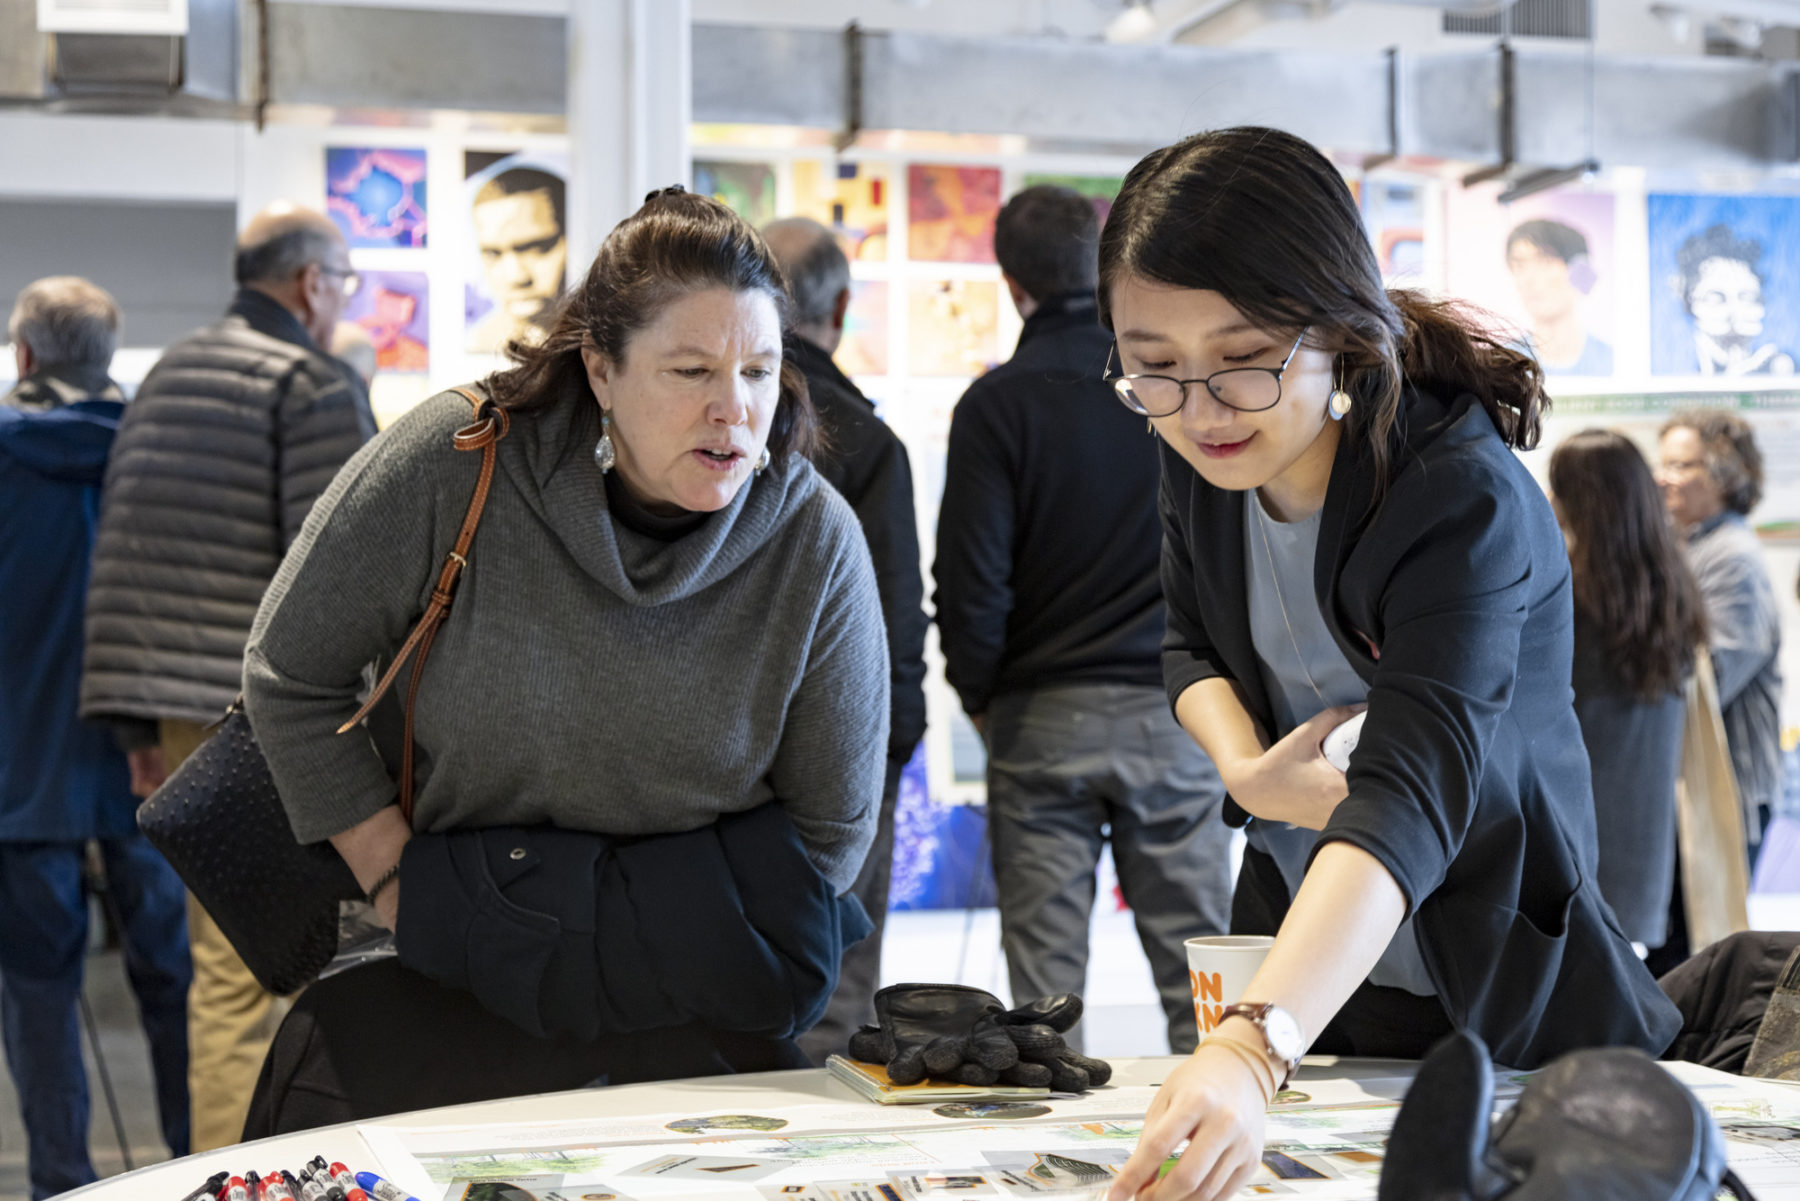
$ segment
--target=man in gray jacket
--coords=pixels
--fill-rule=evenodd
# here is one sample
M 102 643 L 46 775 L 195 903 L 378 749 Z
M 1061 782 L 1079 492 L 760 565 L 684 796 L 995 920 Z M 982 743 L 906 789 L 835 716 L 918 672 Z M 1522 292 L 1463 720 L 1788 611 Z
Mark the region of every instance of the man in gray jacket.
M 326 216 L 282 203 L 256 216 L 239 237 L 234 265 L 238 291 L 225 318 L 172 345 L 149 373 L 123 418 L 108 466 L 87 606 L 81 715 L 114 721 L 128 749 L 134 791 L 144 796 L 197 747 L 239 692 L 244 646 L 263 593 L 311 507 L 341 466 L 375 431 L 367 398 L 350 372 L 324 352 L 356 278 L 343 237 Z M 262 1059 L 281 1013 L 191 896 L 189 919 L 195 971 L 189 1002 L 193 1151 L 237 1143 Z

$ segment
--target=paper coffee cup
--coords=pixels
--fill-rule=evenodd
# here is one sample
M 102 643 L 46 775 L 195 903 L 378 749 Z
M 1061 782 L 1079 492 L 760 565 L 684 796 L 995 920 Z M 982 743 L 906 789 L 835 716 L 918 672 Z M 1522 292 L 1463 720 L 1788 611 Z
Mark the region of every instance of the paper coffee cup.
M 1185 942 L 1198 1034 L 1203 1039 L 1223 1021 L 1223 1008 L 1241 1000 L 1275 941 L 1271 936 L 1210 936 L 1189 939 Z

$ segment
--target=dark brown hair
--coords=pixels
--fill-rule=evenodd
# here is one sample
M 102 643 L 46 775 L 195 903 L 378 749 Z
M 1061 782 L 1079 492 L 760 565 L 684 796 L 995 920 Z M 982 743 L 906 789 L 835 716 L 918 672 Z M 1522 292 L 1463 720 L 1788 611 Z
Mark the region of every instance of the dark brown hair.
M 1450 399 L 1466 393 L 1476 396 L 1508 446 L 1527 450 L 1539 442 L 1541 414 L 1548 408 L 1541 370 L 1532 358 L 1506 345 L 1490 318 L 1472 307 L 1403 290 L 1386 291 L 1354 198 L 1340 173 L 1314 146 L 1291 134 L 1269 128 L 1243 127 L 1198 134 L 1148 155 L 1130 171 L 1101 234 L 1099 254 L 1100 320 L 1111 329 L 1110 290 L 1127 274 L 1183 288 L 1218 291 L 1251 321 L 1271 329 L 1310 327 L 1314 347 L 1336 348 L 1345 386 L 1355 399 L 1345 430 L 1375 459 L 1377 504 L 1392 480 L 1395 429 L 1407 383 Z
M 516 414 L 545 410 L 572 396 L 593 400 L 581 354 L 584 344 L 596 347 L 614 363 L 624 363 L 632 336 L 655 320 L 670 302 L 693 292 L 711 288 L 764 292 L 776 302 L 785 338 L 790 320 L 789 294 L 779 264 L 755 229 L 719 201 L 674 187 L 650 194 L 641 208 L 609 233 L 582 282 L 559 302 L 548 335 L 536 346 L 515 339 L 506 349 L 516 366 L 490 376 L 485 385 L 498 404 Z M 767 445 L 772 458 L 813 454 L 819 443 L 819 421 L 799 369 L 785 358 L 779 376 L 779 395 Z
M 1651 470 L 1636 446 L 1626 437 L 1608 430 L 1587 429 L 1561 442 L 1550 459 L 1549 480 L 1569 542 L 1575 608 L 1600 632 L 1605 665 L 1633 693 L 1649 701 L 1680 688 L 1706 635 L 1704 609 L 1697 584 L 1677 541 Z
M 1669 418 L 1660 431 L 1662 436 L 1677 428 L 1691 429 L 1699 439 L 1708 474 L 1720 492 L 1726 509 L 1746 516 L 1762 499 L 1764 472 L 1761 454 L 1751 426 L 1741 417 L 1726 410 L 1683 410 Z

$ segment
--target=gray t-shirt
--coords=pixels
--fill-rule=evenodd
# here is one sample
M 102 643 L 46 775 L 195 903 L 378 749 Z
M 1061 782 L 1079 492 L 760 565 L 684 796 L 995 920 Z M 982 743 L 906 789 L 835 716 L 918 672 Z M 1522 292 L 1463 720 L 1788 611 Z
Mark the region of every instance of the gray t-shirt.
M 1367 700 L 1368 688 L 1333 640 L 1314 597 L 1312 577 L 1322 513 L 1298 522 L 1280 523 L 1269 516 L 1253 489 L 1246 502 L 1247 598 L 1252 638 L 1277 727 L 1268 733 L 1277 740 L 1328 707 L 1361 703 Z M 1319 832 L 1253 818 L 1246 831 L 1250 844 L 1273 857 L 1291 893 L 1297 893 Z M 1409 919 L 1404 922 L 1370 974 L 1370 982 L 1424 996 L 1435 995 Z

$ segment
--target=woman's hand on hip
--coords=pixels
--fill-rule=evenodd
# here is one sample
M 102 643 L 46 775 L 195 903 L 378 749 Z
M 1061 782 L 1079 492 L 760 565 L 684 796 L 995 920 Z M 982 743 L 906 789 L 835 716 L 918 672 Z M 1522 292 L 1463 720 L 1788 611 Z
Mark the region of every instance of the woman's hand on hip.
M 412 831 L 400 814 L 399 805 L 388 805 L 360 823 L 331 837 L 330 842 L 344 860 L 365 893 L 381 881 L 386 873 L 398 863 L 405 846 L 412 836 Z M 396 879 L 383 886 L 375 901 L 374 909 L 378 918 L 392 930 L 396 926 L 400 882 Z
M 1170 1074 L 1151 1103 L 1138 1146 L 1109 1191 L 1106 1201 L 1131 1201 L 1141 1195 L 1145 1201 L 1225 1201 L 1257 1171 L 1264 1146 L 1265 1086 L 1241 1056 L 1226 1047 L 1203 1045 Z M 1163 1165 L 1184 1139 L 1189 1146 L 1164 1178 L 1157 1179 Z
M 1239 805 L 1255 817 L 1321 831 L 1348 793 L 1346 775 L 1325 759 L 1321 747 L 1326 735 L 1367 706 L 1330 707 L 1301 724 L 1259 756 L 1220 770 L 1226 786 Z

